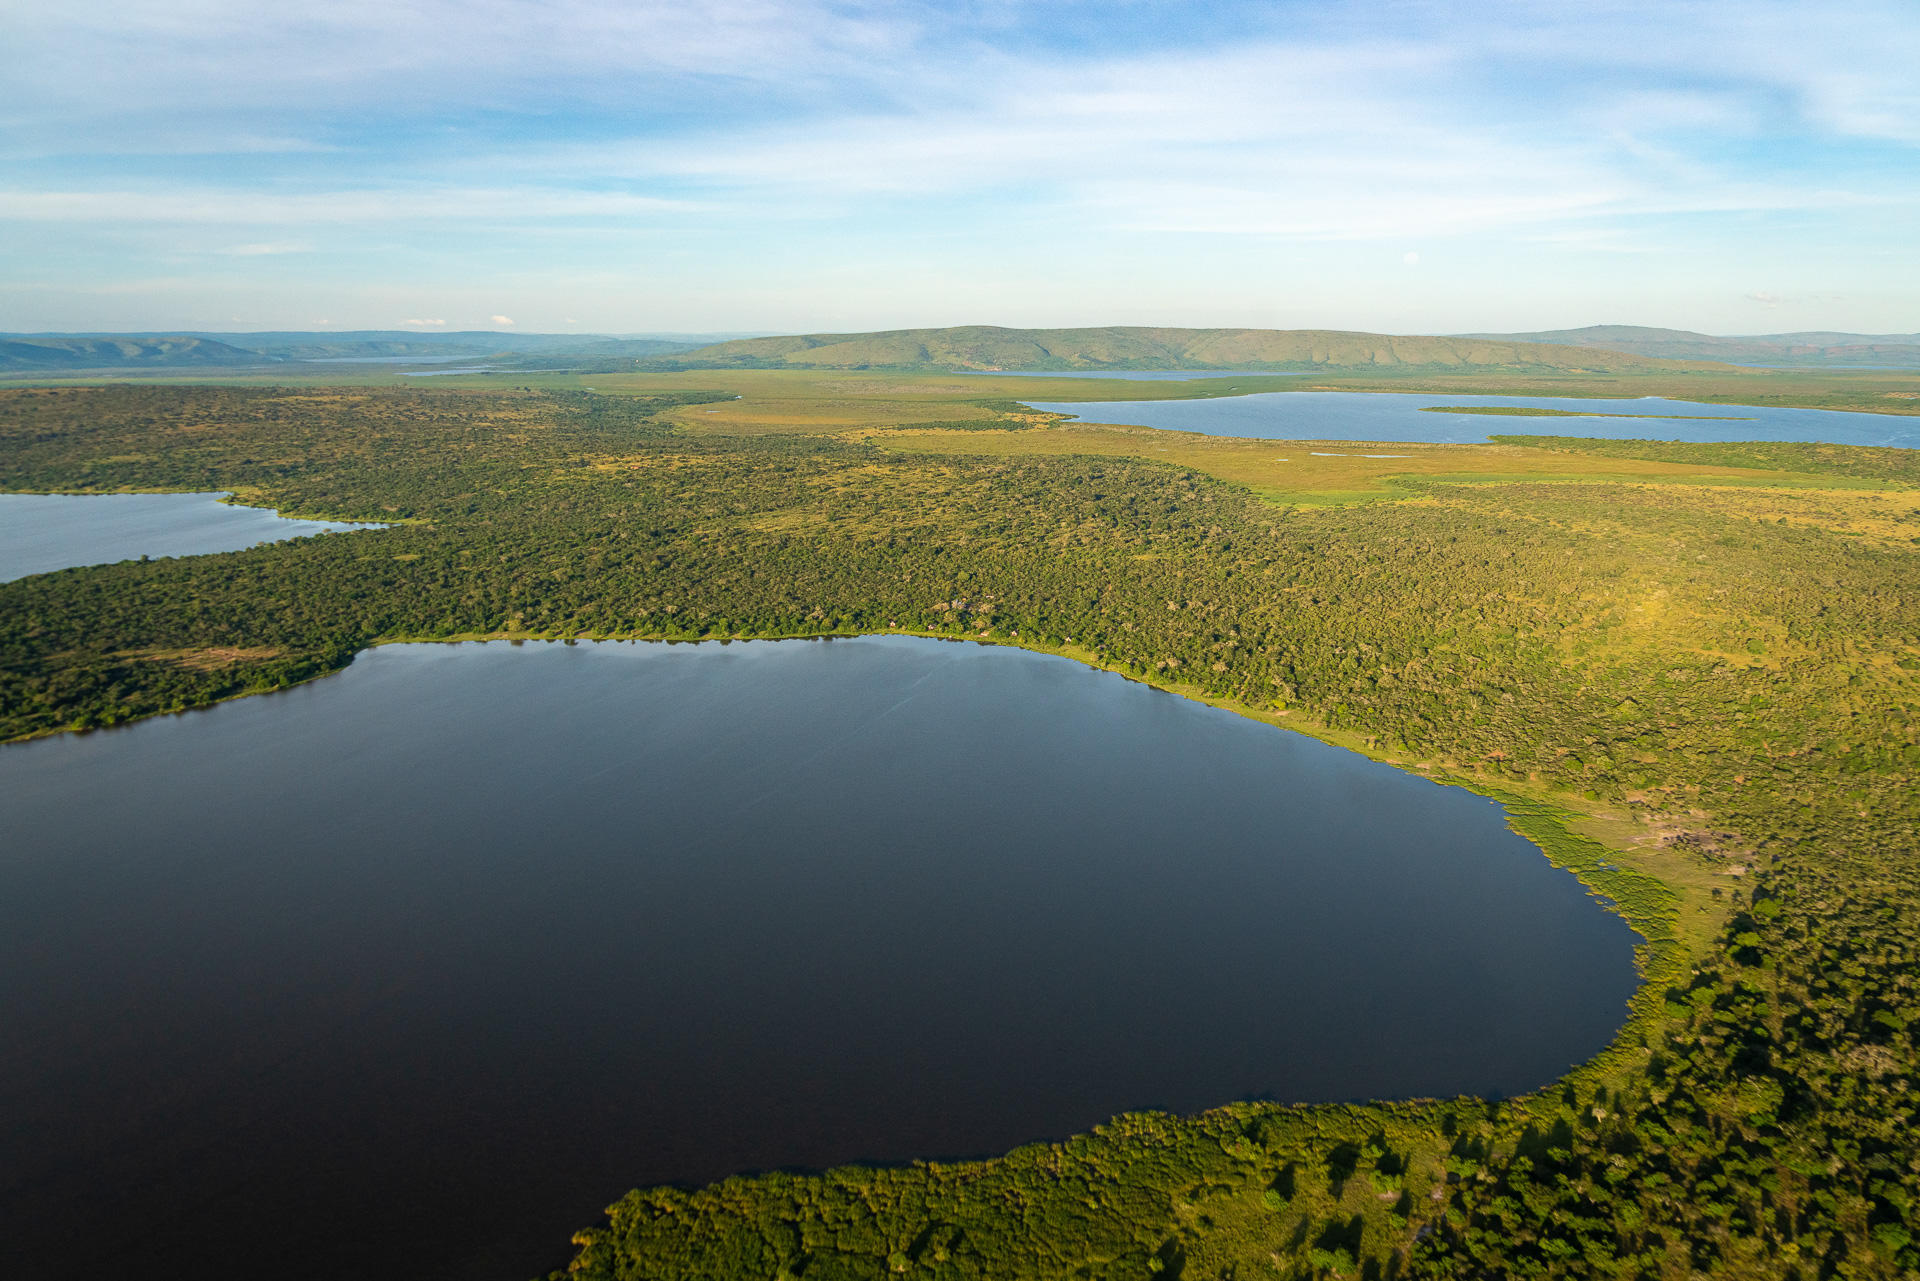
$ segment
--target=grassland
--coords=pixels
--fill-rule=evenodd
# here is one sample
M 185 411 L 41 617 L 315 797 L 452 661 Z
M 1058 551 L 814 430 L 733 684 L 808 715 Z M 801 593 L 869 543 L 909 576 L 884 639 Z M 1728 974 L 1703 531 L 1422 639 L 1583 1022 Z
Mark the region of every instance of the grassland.
M 1820 408 L 1907 415 L 1920 414 L 1920 371 L 1799 371 L 1710 366 L 1639 372 L 1575 372 L 1545 368 L 1446 368 L 1419 366 L 1317 370 L 1303 377 L 1249 371 L 1233 378 L 1166 381 L 1051 377 L 1041 373 L 989 377 L 927 370 L 905 371 L 705 368 L 661 372 L 627 368 L 589 372 L 520 370 L 423 378 L 361 367 L 306 366 L 296 370 L 124 372 L 113 377 L 34 375 L 25 385 L 173 384 L 407 389 L 590 391 L 600 394 L 654 396 L 695 386 L 722 390 L 747 400 L 827 407 L 879 428 L 917 421 L 934 403 L 1196 399 L 1257 392 L 1335 391 L 1624 398 L 1655 396 L 1698 403 Z M 788 430 L 814 430 L 802 421 L 789 419 Z M 777 425 L 779 415 L 768 415 L 760 430 Z
M 971 637 L 1056 651 L 1506 799 L 1518 827 L 1637 922 L 1650 940 L 1632 1019 L 1609 1051 L 1538 1095 L 1339 1107 L 1237 1102 L 1196 1117 L 1140 1115 L 991 1161 L 734 1178 L 705 1189 L 636 1189 L 580 1237 L 567 1274 L 582 1281 L 699 1277 L 1409 1277 L 1895 1278 L 1920 1272 L 1920 970 L 1920 589 L 1920 486 L 1906 451 L 1519 438 L 1482 446 L 1303 446 L 1048 422 L 1010 405 L 1017 380 L 738 370 L 377 389 L 135 386 L 0 392 L 0 486 L 12 489 L 230 488 L 296 513 L 398 522 L 390 529 L 202 557 L 67 570 L 0 586 L 0 736 L 109 724 L 312 679 L 382 640 L 500 635 L 692 638 L 892 631 Z M 1905 384 L 1810 380 L 1796 394 L 1891 395 Z M 1195 386 L 1127 382 L 1126 395 L 1194 394 Z M 1063 392 L 1112 394 L 1087 380 L 1052 380 Z
M 1777 487 L 1846 485 L 1832 477 L 1707 464 L 1556 452 L 1516 445 L 1460 445 L 1252 440 L 1129 427 L 1083 427 L 1076 425 L 1025 431 L 981 430 L 960 439 L 947 432 L 902 430 L 874 440 L 885 449 L 1000 457 L 1043 456 L 1135 457 L 1183 466 L 1229 481 L 1279 502 L 1318 503 L 1413 497 L 1420 480 L 1444 478 L 1457 481 L 1567 480 L 1683 484 L 1717 483 Z

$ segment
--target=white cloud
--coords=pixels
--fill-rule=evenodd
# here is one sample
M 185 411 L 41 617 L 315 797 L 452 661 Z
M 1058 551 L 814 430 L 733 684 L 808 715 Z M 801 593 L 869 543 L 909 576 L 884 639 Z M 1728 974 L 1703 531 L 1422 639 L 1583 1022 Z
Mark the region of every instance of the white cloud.
M 254 257 L 311 252 L 312 245 L 303 241 L 280 241 L 278 242 L 261 242 L 235 245 L 221 251 L 227 255 L 243 257 Z
M 400 322 L 404 325 L 412 327 L 444 327 L 447 322 L 443 319 L 408 319 Z
M 770 118 L 818 118 L 851 101 L 984 106 L 1024 87 L 1054 85 L 1074 112 L 1142 116 L 1175 81 L 1103 78 L 1093 57 L 1043 54 L 1019 24 L 1045 25 L 1058 3 L 962 5 L 869 0 L 338 0 L 323 6 L 270 6 L 259 0 L 67 0 L 62 5 L 15 6 L 0 57 L 0 119 L 87 121 L 80 138 L 104 116 L 129 129 L 161 112 L 169 122 L 149 136 L 191 149 L 197 132 L 240 148 L 331 145 L 246 120 L 261 112 L 299 123 L 326 109 L 536 109 L 672 102 L 679 110 L 754 107 Z M 1307 98 L 1326 96 L 1341 68 L 1392 55 L 1453 72 L 1452 96 L 1481 95 L 1503 75 L 1552 73 L 1551 96 L 1523 88 L 1507 104 L 1570 102 L 1588 123 L 1637 131 L 1682 126 L 1742 129 L 1782 112 L 1843 134 L 1912 139 L 1920 128 L 1920 31 L 1909 0 L 1854 0 L 1843 22 L 1803 0 L 1700 0 L 1684 6 L 1635 0 L 1544 7 L 1533 0 L 1372 5 L 1351 0 L 1306 12 L 1254 6 L 1240 35 L 1213 59 L 1221 68 L 1267 59 L 1270 88 L 1285 89 L 1304 76 Z M 1236 111 L 1217 118 L 1223 128 L 1257 114 Z M 1108 57 L 1107 66 L 1154 61 Z
M 1064 6 L 1051 0 L 344 0 L 300 9 L 250 0 L 73 0 L 14 8 L 0 63 L 0 267 L 41 276 L 41 261 L 86 261 L 72 288 L 223 254 L 258 260 L 228 274 L 321 291 L 384 278 L 395 290 L 358 316 L 421 308 L 475 316 L 509 290 L 522 306 L 607 323 L 576 278 L 604 268 L 607 296 L 629 300 L 659 277 L 683 282 L 738 273 L 742 313 L 703 319 L 712 328 L 762 327 L 804 291 L 908 311 L 1009 307 L 1027 281 L 978 273 L 979 257 L 1020 258 L 1049 296 L 1142 310 L 1197 306 L 1194 280 L 1232 255 L 1300 263 L 1298 278 L 1377 269 L 1435 291 L 1479 265 L 1478 290 L 1571 289 L 1554 271 L 1582 261 L 1588 297 L 1679 295 L 1718 255 L 1725 273 L 1696 291 L 1736 310 L 1758 261 L 1798 303 L 1846 258 L 1881 255 L 1880 306 L 1898 308 L 1917 280 L 1902 228 L 1920 215 L 1920 17 L 1910 0 L 1856 0 L 1842 21 L 1803 0 L 1603 0 L 1549 7 L 1534 0 L 1410 0 L 1251 7 L 1210 27 L 1161 5 L 1159 38 L 1108 38 L 1154 4 Z M 1141 253 L 1169 260 L 1156 292 L 1106 289 L 1118 251 Z M 457 280 L 448 255 L 415 252 L 433 236 L 470 249 L 516 279 Z M 1514 282 L 1458 245 L 1476 236 L 1553 268 Z M 102 163 L 114 151 L 180 155 L 179 163 Z M 1391 266 L 1409 242 L 1428 250 L 1419 274 Z M 298 305 L 341 315 L 348 303 L 301 294 Z M 1078 24 L 1038 40 L 1030 26 Z
M 1802 81 L 1764 67 L 1707 59 L 1707 87 L 1647 88 L 1678 73 L 1671 44 L 1648 43 L 1633 27 L 1653 19 L 1609 12 L 1610 35 L 1594 23 L 1550 25 L 1527 46 L 1478 26 L 1429 43 L 1403 39 L 1242 44 L 1209 53 L 1179 52 L 1068 66 L 1005 59 L 985 64 L 975 93 L 964 101 L 802 119 L 674 138 L 544 149 L 538 156 L 489 158 L 488 166 L 534 165 L 554 183 L 612 174 L 640 188 L 691 185 L 758 216 L 838 216 L 860 199 L 959 196 L 1033 209 L 1077 211 L 1110 227 L 1218 234 L 1347 238 L 1403 235 L 1431 217 L 1435 234 L 1565 226 L 1569 220 L 1708 210 L 1815 208 L 1920 200 L 1913 173 L 1869 169 L 1811 188 L 1801 175 L 1733 158 L 1724 141 L 1785 130 Z M 1485 83 L 1510 60 L 1536 55 L 1543 43 L 1559 49 L 1555 80 L 1590 86 L 1536 103 L 1491 95 Z M 1904 85 L 1901 69 L 1877 58 L 1879 82 Z M 1702 42 L 1684 32 L 1674 39 L 1690 49 Z
M 493 325 L 502 327 L 513 326 L 515 322 L 510 318 L 503 315 L 496 314 L 489 317 Z
M 0 58 L 0 110 L 129 114 L 156 110 L 202 112 L 211 107 L 304 111 L 328 107 L 498 104 L 503 96 L 538 89 L 577 100 L 598 95 L 631 101 L 678 91 L 666 77 L 800 85 L 834 77 L 871 78 L 899 62 L 925 28 L 908 7 L 809 0 L 592 0 L 336 0 L 320 6 L 272 6 L 257 0 L 70 0 L 9 13 L 7 50 Z
M 701 204 L 618 192 L 539 188 L 486 189 L 414 185 L 393 188 L 272 194 L 246 188 L 193 187 L 123 188 L 112 190 L 64 190 L 0 189 L 0 220 L 65 222 L 204 223 L 243 225 L 554 219 L 581 218 L 622 218 L 701 209 Z
M 82 0 L 24 16 L 0 71 L 51 79 L 16 103 L 16 123 L 68 95 L 76 112 L 98 99 L 125 120 L 144 119 L 177 82 L 233 145 L 272 145 L 290 131 L 236 125 L 258 88 L 305 126 L 302 104 L 389 104 L 406 120 L 415 90 L 432 97 L 434 113 L 540 86 L 542 110 L 586 92 L 692 92 L 684 122 L 715 108 L 748 112 L 719 126 L 646 127 L 623 141 L 489 146 L 485 132 L 409 161 L 409 181 L 344 189 L 313 180 L 220 187 L 25 185 L 0 193 L 0 219 L 284 226 L 493 220 L 508 225 L 705 212 L 757 220 L 843 217 L 866 198 L 962 197 L 1133 230 L 1303 238 L 1364 238 L 1504 229 L 1562 230 L 1581 220 L 1700 208 L 1820 208 L 1873 197 L 1915 199 L 1916 181 L 1887 168 L 1823 191 L 1737 169 L 1720 142 L 1810 130 L 1920 139 L 1920 26 L 1898 0 L 1866 0 L 1844 25 L 1782 0 L 1695 4 L 1681 14 L 1640 0 L 1549 10 L 1511 0 L 1466 19 L 1450 4 L 1405 5 L 1390 33 L 1364 5 L 1339 6 L 1284 39 L 1258 31 L 1228 45 L 1096 58 L 990 46 L 979 33 L 1036 10 L 1001 4 L 976 29 L 931 7 L 822 0 L 640 0 L 614 9 L 594 0 L 479 0 L 347 0 L 317 9 L 265 9 L 255 0 Z M 122 88 L 60 77 L 48 69 L 80 49 Z M 1547 84 L 1494 90 L 1507 74 L 1541 77 Z

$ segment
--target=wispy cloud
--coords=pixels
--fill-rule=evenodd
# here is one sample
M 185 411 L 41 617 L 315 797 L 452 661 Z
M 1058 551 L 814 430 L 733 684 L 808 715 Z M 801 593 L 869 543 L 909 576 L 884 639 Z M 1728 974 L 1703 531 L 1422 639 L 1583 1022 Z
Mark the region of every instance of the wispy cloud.
M 330 107 L 359 108 L 381 97 L 394 106 L 497 104 L 503 94 L 559 91 L 568 98 L 639 101 L 671 91 L 659 78 L 688 77 L 765 85 L 815 85 L 841 77 L 871 78 L 920 40 L 927 27 L 908 5 L 830 3 L 822 0 L 622 0 L 341 0 L 318 6 L 278 6 L 251 0 L 72 0 L 10 14 L 3 103 L 109 112 L 204 110 L 211 101 L 227 107 L 306 111 Z
M 221 251 L 227 255 L 239 257 L 258 257 L 311 252 L 314 247 L 307 241 L 280 241 L 278 242 L 260 242 L 235 245 Z
M 874 196 L 1040 198 L 1119 228 L 1211 234 L 1359 238 L 1421 231 L 1456 234 L 1608 215 L 1826 207 L 1920 201 L 1920 182 L 1867 169 L 1856 186 L 1805 183 L 1786 160 L 1727 157 L 1726 141 L 1760 138 L 1799 84 L 1762 83 L 1718 66 L 1711 83 L 1653 88 L 1599 84 L 1532 117 L 1489 97 L 1483 78 L 1493 64 L 1519 55 L 1506 37 L 1477 42 L 1456 40 L 1267 44 L 1058 66 L 1006 62 L 965 106 L 863 113 L 683 137 L 558 148 L 524 161 L 557 174 L 617 174 L 635 183 L 695 184 L 718 199 L 778 196 L 795 213 Z M 1603 47 L 1606 79 L 1618 77 L 1619 49 Z M 1831 123 L 1802 115 L 1802 129 Z M 1652 70 L 1672 74 L 1663 52 Z
M 324 244 L 331 270 L 368 272 L 372 243 L 407 245 L 444 262 L 449 228 L 467 253 L 553 283 L 603 271 L 630 296 L 636 271 L 739 272 L 742 279 L 852 278 L 885 246 L 962 297 L 955 256 L 1029 249 L 1063 288 L 1098 292 L 1112 267 L 1091 247 L 1119 237 L 1196 265 L 1230 241 L 1265 254 L 1278 245 L 1366 244 L 1395 267 L 1407 244 L 1492 236 L 1558 263 L 1644 257 L 1648 296 L 1670 290 L 1684 221 L 1715 222 L 1717 255 L 1804 253 L 1810 272 L 1855 257 L 1900 258 L 1897 224 L 1920 215 L 1920 23 L 1911 0 L 1858 0 L 1841 20 L 1800 0 L 1604 0 L 1554 7 L 1527 0 L 1177 4 L 1162 0 L 350 0 L 302 9 L 249 0 L 73 0 L 14 13 L 0 56 L 0 210 L 21 261 L 85 242 L 94 273 L 145 279 L 191 249 L 289 272 Z M 1438 289 L 1455 254 L 1429 254 L 1421 272 L 1394 275 Z M 591 239 L 609 265 L 570 259 L 565 243 Z M 1738 298 L 1731 265 L 1713 295 Z M 755 328 L 757 315 L 700 322 Z
M 510 221 L 579 218 L 625 218 L 700 209 L 699 203 L 615 192 L 557 188 L 493 189 L 413 186 L 399 188 L 271 194 L 240 188 L 158 186 L 112 190 L 52 190 L 0 189 L 0 220 L 57 222 L 198 223 L 245 225 L 377 224 L 474 220 Z M 283 246 L 292 241 L 247 247 L 256 253 L 292 252 Z

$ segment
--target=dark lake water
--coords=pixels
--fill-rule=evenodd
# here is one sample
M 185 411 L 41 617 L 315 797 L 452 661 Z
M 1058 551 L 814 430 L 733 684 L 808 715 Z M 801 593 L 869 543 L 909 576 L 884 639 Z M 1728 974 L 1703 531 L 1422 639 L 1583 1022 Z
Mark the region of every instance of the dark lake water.
M 240 550 L 253 545 L 321 533 L 376 528 L 380 525 L 288 519 L 269 509 L 223 504 L 223 492 L 199 493 L 101 495 L 0 494 L 0 582 L 74 566 L 108 563 L 146 555 L 158 558 Z
M 1529 434 L 1703 442 L 1773 440 L 1920 448 L 1920 416 L 1787 408 L 1703 404 L 1658 398 L 1606 399 L 1395 393 L 1269 392 L 1198 400 L 1077 402 L 1027 402 L 1037 410 L 1076 415 L 1086 421 L 1145 426 L 1234 437 L 1426 443 L 1478 443 L 1492 434 Z M 1544 407 L 1584 414 L 1679 415 L 1684 418 L 1520 417 L 1424 412 L 1427 406 Z
M 1626 1017 L 1635 935 L 1472 795 L 1056 657 L 909 638 L 703 645 L 398 645 L 363 654 L 346 673 L 294 690 L 110 731 L 0 747 L 7 839 L 0 847 L 0 1272 L 13 1281 L 60 1277 L 525 1278 L 565 1263 L 569 1234 L 636 1183 L 705 1181 L 746 1169 L 991 1153 L 1084 1130 L 1125 1109 L 1192 1111 L 1236 1099 L 1325 1100 L 1527 1090 L 1599 1050 Z

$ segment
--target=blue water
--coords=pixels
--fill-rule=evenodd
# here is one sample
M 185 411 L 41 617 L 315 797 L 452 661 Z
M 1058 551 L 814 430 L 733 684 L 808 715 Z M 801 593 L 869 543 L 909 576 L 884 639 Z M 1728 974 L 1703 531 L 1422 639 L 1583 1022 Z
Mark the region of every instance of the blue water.
M 472 351 L 448 355 L 407 355 L 328 357 L 294 357 L 290 359 L 307 364 L 419 365 L 428 364 L 444 364 L 473 360 L 476 354 Z
M 1272 392 L 1197 400 L 1074 402 L 1027 402 L 1036 410 L 1075 415 L 1088 422 L 1134 425 L 1246 438 L 1434 443 L 1480 443 L 1493 434 L 1529 434 L 1703 442 L 1769 440 L 1920 448 L 1920 415 L 1878 414 L 1810 409 L 1699 404 L 1662 398 L 1599 399 L 1408 393 Z M 1682 415 L 1686 418 L 1533 418 L 1423 412 L 1423 407 L 1451 405 L 1551 408 L 1596 414 Z
M 1055 372 L 1020 371 L 966 371 L 967 376 L 1034 378 L 1067 378 L 1133 381 L 1182 381 L 1229 378 L 1240 379 L 1305 376 L 1308 371 L 1255 371 L 1171 370 L 1135 371 L 1077 371 Z
M 167 494 L 65 495 L 0 494 L 0 583 L 68 567 L 109 563 L 146 556 L 159 558 L 223 552 L 315 534 L 381 528 L 380 524 L 284 519 L 272 510 L 224 503 L 221 491 Z

